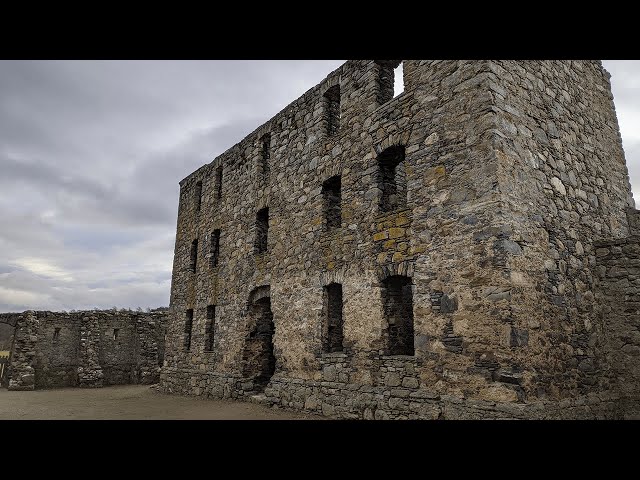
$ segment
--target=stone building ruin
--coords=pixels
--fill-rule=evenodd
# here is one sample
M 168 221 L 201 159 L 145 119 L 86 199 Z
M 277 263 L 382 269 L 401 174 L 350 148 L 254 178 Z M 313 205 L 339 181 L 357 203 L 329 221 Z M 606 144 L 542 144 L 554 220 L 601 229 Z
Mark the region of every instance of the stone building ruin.
M 181 181 L 165 359 L 159 380 L 163 391 L 220 398 L 243 398 L 346 418 L 637 418 L 640 374 L 640 236 L 608 75 L 599 61 L 402 61 L 404 92 L 394 97 L 394 72 L 400 60 L 348 61 L 250 135 Z
M 159 375 L 164 356 L 166 309 L 159 308 L 148 312 L 137 312 L 125 310 L 99 310 L 68 312 L 33 311 L 0 314 L 0 324 L 11 330 L 9 363 L 0 382 L 10 390 L 28 390 L 65 387 L 98 387 L 121 384 L 153 384 L 159 382 Z

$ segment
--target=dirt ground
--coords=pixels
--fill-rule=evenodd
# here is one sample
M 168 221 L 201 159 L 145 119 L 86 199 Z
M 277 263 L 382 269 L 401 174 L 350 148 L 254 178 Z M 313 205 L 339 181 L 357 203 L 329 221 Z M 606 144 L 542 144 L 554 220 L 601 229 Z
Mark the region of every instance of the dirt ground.
M 154 419 L 268 420 L 316 420 L 322 417 L 312 415 L 271 408 L 255 403 L 226 401 L 162 394 L 147 385 L 124 385 L 93 389 L 67 388 L 63 389 L 26 391 L 9 391 L 0 388 L 0 420 L 17 419 L 81 419 L 90 420 L 133 419 L 137 420 Z

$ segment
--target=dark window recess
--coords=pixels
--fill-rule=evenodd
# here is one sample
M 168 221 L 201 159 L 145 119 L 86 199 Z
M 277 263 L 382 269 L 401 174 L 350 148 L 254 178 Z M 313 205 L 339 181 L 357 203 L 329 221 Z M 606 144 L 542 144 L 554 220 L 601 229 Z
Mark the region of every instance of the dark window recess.
M 196 271 L 197 261 L 198 241 L 196 238 L 192 243 L 191 245 L 190 256 L 190 269 L 194 274 Z
M 57 340 L 59 337 L 61 328 L 60 327 L 56 327 L 53 334 L 53 340 Z
M 390 355 L 414 355 L 414 329 L 413 310 L 412 287 L 411 278 L 404 276 L 391 276 L 383 281 L 382 294 L 384 313 L 388 326 L 386 337 L 387 353 Z
M 208 305 L 207 308 L 207 314 L 205 328 L 205 351 L 213 351 L 214 341 L 215 325 L 215 321 L 216 305 Z
M 322 186 L 323 200 L 323 205 L 326 230 L 332 230 L 341 227 L 341 176 L 334 176 L 324 182 Z
M 261 165 L 262 175 L 266 177 L 269 175 L 269 161 L 271 154 L 271 134 L 267 133 L 261 137 L 260 141 L 261 145 Z
M 117 340 L 119 336 L 119 333 L 120 329 L 118 328 L 114 328 L 113 331 L 113 340 Z
M 220 229 L 215 229 L 211 235 L 211 239 L 210 252 L 211 256 L 210 259 L 210 263 L 212 267 L 217 267 L 219 259 L 220 241 L 220 233 L 221 233 Z
M 271 139 L 271 135 L 270 133 L 266 133 L 261 137 L 262 159 L 266 161 L 270 159 Z
M 377 98 L 379 106 L 394 98 L 394 89 L 395 71 L 401 63 L 401 60 L 380 60 L 376 62 L 378 66 L 378 94 Z
M 196 211 L 199 212 L 201 207 L 202 197 L 202 183 L 203 182 L 199 181 L 196 184 L 195 189 L 195 193 L 194 193 L 196 205 Z
M 275 328 L 271 309 L 270 298 L 266 297 L 255 301 L 249 310 L 250 323 L 254 327 L 250 329 L 246 338 L 243 354 L 243 376 L 249 378 L 253 378 L 255 383 L 259 386 L 264 387 L 269 381 L 275 370 L 276 359 L 275 358 L 273 344 L 273 336 L 275 332 Z
M 186 316 L 184 332 L 184 351 L 190 351 L 193 319 L 193 309 L 188 309 L 186 312 Z
M 343 309 L 342 284 L 332 283 L 324 287 L 324 296 L 325 324 L 323 344 L 324 351 L 330 353 L 343 351 Z
M 256 219 L 256 227 L 255 250 L 256 253 L 263 253 L 267 251 L 268 229 L 268 223 L 269 213 L 268 208 L 263 208 L 257 212 Z
M 405 164 L 405 146 L 392 146 L 383 151 L 378 158 L 378 186 L 382 192 L 380 204 L 380 210 L 383 212 L 388 212 L 407 207 L 407 186 Z
M 223 174 L 223 168 L 224 167 L 220 166 L 216 169 L 216 196 L 217 200 L 222 198 Z
M 326 108 L 325 111 L 327 126 L 327 135 L 333 135 L 338 132 L 340 124 L 340 85 L 335 85 L 327 90 L 324 95 Z

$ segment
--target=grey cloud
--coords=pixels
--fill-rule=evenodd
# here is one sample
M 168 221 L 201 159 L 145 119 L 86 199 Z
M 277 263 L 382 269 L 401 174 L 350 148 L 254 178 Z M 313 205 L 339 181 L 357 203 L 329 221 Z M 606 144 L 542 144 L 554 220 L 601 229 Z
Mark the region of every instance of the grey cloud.
M 0 265 L 0 274 L 7 273 L 8 273 L 14 270 L 13 267 L 12 267 L 8 265 Z
M 127 178 L 93 178 L 89 176 L 90 172 L 85 173 L 28 159 L 17 159 L 5 153 L 0 155 L 0 163 L 3 167 L 3 174 L 0 180 L 0 185 L 6 193 L 13 190 L 16 196 L 26 188 L 36 190 L 41 195 L 47 196 L 53 201 L 61 194 L 83 200 L 76 203 L 64 203 L 60 205 L 60 216 L 82 222 L 125 225 L 174 224 L 179 190 L 178 182 L 192 171 L 204 164 L 242 138 L 253 129 L 259 120 L 250 119 L 236 124 L 207 129 L 193 134 L 187 142 L 182 142 L 171 150 L 139 159 Z
M 301 72 L 294 61 L 278 65 L 263 62 L 0 62 L 0 209 L 0 302 L 2 310 L 21 310 L 27 308 L 70 308 L 159 306 L 168 304 L 179 180 L 226 149 L 311 86 L 332 68 L 311 61 L 311 72 Z M 288 77 L 296 84 L 292 93 Z
M 2 166 L 3 175 L 0 179 L 0 185 L 6 188 L 17 183 L 23 183 L 39 189 L 61 189 L 66 191 L 102 199 L 108 198 L 112 193 L 103 185 L 91 178 L 77 176 L 73 177 L 69 176 L 72 172 L 65 169 L 28 159 L 19 160 L 6 153 L 0 154 L 0 162 Z
M 636 140 L 629 140 L 623 141 L 623 145 L 627 162 L 634 199 L 637 207 L 640 200 L 640 137 Z
M 640 200 L 640 61 L 616 61 L 606 60 L 602 63 L 611 75 L 611 82 L 615 105 L 623 141 L 623 145 L 633 192 L 636 203 Z
M 334 70 L 343 61 L 223 61 L 0 61 L 0 288 L 0 312 L 28 309 L 75 309 L 99 307 L 154 307 L 168 304 L 180 180 L 234 144 Z M 638 90 L 640 62 L 604 62 L 611 74 L 632 184 L 640 186 L 640 97 Z

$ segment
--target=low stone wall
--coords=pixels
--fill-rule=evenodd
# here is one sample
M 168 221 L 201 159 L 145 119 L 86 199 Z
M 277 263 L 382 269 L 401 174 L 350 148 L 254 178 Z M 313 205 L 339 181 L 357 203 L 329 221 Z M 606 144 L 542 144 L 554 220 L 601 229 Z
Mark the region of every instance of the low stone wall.
M 170 368 L 164 367 L 160 376 L 160 389 L 165 393 L 228 399 L 246 399 L 256 394 L 253 382 L 235 375 L 194 370 Z
M 471 400 L 447 395 L 438 395 L 423 389 L 377 387 L 366 385 L 348 384 L 337 382 L 306 381 L 301 379 L 279 378 L 273 380 L 265 393 L 268 403 L 343 419 L 414 419 L 431 420 L 438 419 L 469 420 L 492 419 L 605 419 L 640 418 L 639 412 L 632 414 L 624 407 L 625 403 L 618 397 L 608 394 L 593 395 L 560 402 L 510 403 Z M 628 403 L 635 403 L 631 399 Z
M 339 419 L 419 419 L 423 420 L 452 419 L 640 419 L 640 393 L 627 391 L 623 397 L 617 392 L 596 393 L 571 399 L 556 401 L 540 401 L 515 403 L 474 400 L 436 393 L 420 385 L 414 358 L 405 357 L 381 357 L 376 360 L 378 373 L 372 377 L 373 385 L 366 385 L 351 381 L 352 370 L 347 354 L 323 354 L 321 361 L 322 369 L 322 380 L 312 380 L 288 377 L 276 373 L 262 394 L 251 380 L 232 374 L 208 372 L 198 369 L 164 367 L 162 371 L 160 381 L 160 389 L 167 393 L 225 399 L 246 400 L 318 414 Z
M 597 299 L 605 331 L 605 340 L 609 372 L 622 395 L 631 395 L 640 391 L 640 235 L 633 235 L 627 238 L 608 241 L 597 242 L 595 251 L 598 267 L 599 287 Z
M 158 382 L 162 358 L 166 319 L 166 311 L 142 312 L 108 310 L 104 311 L 60 312 L 40 312 L 28 311 L 17 315 L 15 339 L 9 367 L 9 390 L 32 390 L 36 388 L 45 388 L 77 386 L 86 387 L 100 387 L 104 385 L 138 383 L 149 384 Z
M 491 419 L 640 419 L 640 397 L 622 397 L 609 393 L 596 394 L 555 402 L 507 403 L 472 400 L 445 395 L 439 395 L 424 389 L 368 385 L 331 381 L 315 381 L 277 376 L 273 377 L 262 395 L 256 395 L 252 382 L 230 374 L 209 373 L 196 370 L 164 368 L 161 376 L 160 389 L 166 393 L 224 399 L 249 400 L 341 419 L 415 419 L 428 420 L 439 419 L 468 420 Z
M 558 401 L 508 402 L 475 400 L 437 393 L 420 383 L 419 368 L 416 358 L 407 356 L 381 356 L 371 359 L 371 384 L 363 384 L 353 380 L 356 372 L 348 355 L 341 353 L 321 354 L 319 380 L 293 378 L 276 372 L 262 393 L 252 380 L 233 374 L 208 372 L 203 368 L 182 368 L 164 367 L 160 377 L 160 389 L 167 393 L 225 399 L 246 400 L 313 413 L 339 419 L 418 419 L 422 420 L 449 419 L 640 419 L 640 393 L 635 390 L 601 392 Z

